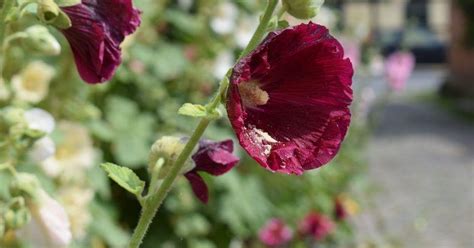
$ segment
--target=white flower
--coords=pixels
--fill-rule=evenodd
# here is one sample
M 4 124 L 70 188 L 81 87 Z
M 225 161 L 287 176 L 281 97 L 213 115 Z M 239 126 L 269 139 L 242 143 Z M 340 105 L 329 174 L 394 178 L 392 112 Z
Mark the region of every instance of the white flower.
M 222 79 L 230 68 L 234 65 L 235 59 L 233 54 L 229 51 L 224 51 L 219 54 L 216 59 L 214 65 L 213 73 L 216 78 L 221 79 Z
M 58 198 L 63 204 L 69 218 L 70 219 L 72 234 L 74 238 L 79 240 L 83 239 L 87 235 L 86 231 L 88 226 L 92 221 L 92 217 L 88 208 L 90 204 L 94 197 L 94 191 L 90 189 L 77 186 L 62 188 L 59 193 Z
M 87 129 L 81 125 L 77 123 L 65 121 L 61 121 L 58 125 L 58 130 L 60 133 L 62 138 L 57 145 L 55 155 L 42 162 L 41 165 L 46 174 L 52 177 L 62 176 L 72 180 L 76 179 L 78 180 L 82 180 L 84 175 L 84 171 L 93 166 L 94 162 L 95 154 L 92 144 L 92 141 Z
M 235 32 L 235 40 L 238 46 L 242 48 L 246 47 L 249 42 L 251 39 L 256 28 L 258 24 L 258 17 L 256 16 L 247 16 L 244 18 L 242 18 Z
M 39 108 L 32 108 L 34 109 L 27 110 L 24 114 L 25 119 L 28 125 L 28 128 L 41 131 L 46 133 L 48 134 L 52 132 L 54 130 L 55 126 L 55 121 L 51 114 L 44 110 Z
M 8 99 L 10 95 L 10 92 L 5 83 L 3 79 L 1 77 L 0 80 L 0 101 L 4 101 Z
M 45 136 L 35 142 L 32 149 L 29 154 L 32 161 L 39 163 L 54 155 L 56 150 L 55 144 L 51 138 L 47 136 Z
M 210 24 L 212 29 L 217 33 L 222 35 L 224 34 L 228 34 L 234 30 L 236 24 L 236 20 L 238 16 L 238 10 L 236 6 L 232 3 L 228 1 L 224 1 L 226 2 L 219 4 L 219 6 L 217 6 L 217 11 L 216 15 L 212 19 Z
M 31 204 L 31 209 L 32 219 L 27 225 L 17 232 L 17 235 L 23 240 L 29 241 L 34 247 L 43 248 L 53 248 L 51 247 L 59 248 L 66 247 L 71 243 L 72 237 L 69 220 L 65 210 L 59 203 L 48 195 L 44 190 L 40 189 L 37 194 L 38 202 L 35 204 Z
M 15 97 L 19 100 L 27 102 L 35 103 L 39 102 L 44 99 L 48 92 L 49 84 L 54 75 L 54 68 L 40 61 L 36 61 L 29 64 L 19 75 L 15 75 L 12 79 L 12 87 L 15 93 Z

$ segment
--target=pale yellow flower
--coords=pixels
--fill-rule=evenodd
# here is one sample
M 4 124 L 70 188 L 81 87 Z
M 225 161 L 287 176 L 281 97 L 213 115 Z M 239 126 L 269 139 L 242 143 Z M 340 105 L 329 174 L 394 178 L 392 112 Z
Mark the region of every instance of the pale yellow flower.
M 54 177 L 61 176 L 64 181 L 82 181 L 86 171 L 93 166 L 94 162 L 95 154 L 92 144 L 92 140 L 86 128 L 80 124 L 67 121 L 60 121 L 57 127 L 60 134 L 60 138 L 56 147 L 56 152 L 54 156 L 49 158 L 40 164 L 47 175 Z
M 27 102 L 37 103 L 44 99 L 48 93 L 50 81 L 51 81 L 55 73 L 54 68 L 40 61 L 34 61 L 29 64 L 24 68 L 20 74 L 16 75 L 12 78 L 12 87 L 14 91 L 16 99 Z
M 88 207 L 93 199 L 94 197 L 94 193 L 93 189 L 76 186 L 69 187 L 65 186 L 59 191 L 58 198 L 65 208 L 70 221 L 71 226 L 72 234 L 75 240 L 81 240 L 86 236 L 87 232 L 87 226 L 92 222 L 92 217 Z

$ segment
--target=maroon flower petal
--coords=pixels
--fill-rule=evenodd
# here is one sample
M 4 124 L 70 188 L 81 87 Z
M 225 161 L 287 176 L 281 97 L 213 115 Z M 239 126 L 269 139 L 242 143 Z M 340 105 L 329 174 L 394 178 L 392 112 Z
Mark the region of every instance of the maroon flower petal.
M 350 113 L 349 106 L 352 101 L 352 91 L 351 87 L 353 72 L 351 62 L 344 58 L 343 48 L 337 40 L 330 36 L 326 28 L 312 22 L 269 34 L 259 47 L 249 55 L 240 60 L 234 68 L 228 93 L 227 108 L 229 118 L 241 145 L 256 161 L 269 170 L 291 174 L 301 174 L 306 170 L 319 167 L 327 163 L 335 156 L 346 133 L 350 122 Z
M 202 140 L 199 144 L 199 149 L 192 157 L 196 165 L 194 171 L 203 171 L 215 176 L 221 175 L 227 172 L 233 168 L 237 164 L 239 160 L 236 156 L 232 154 L 233 150 L 233 140 L 227 140 L 220 142 L 215 142 L 206 140 Z
M 312 237 L 316 240 L 322 240 L 326 238 L 333 231 L 335 227 L 334 223 L 327 217 L 316 212 L 311 212 L 299 223 L 298 230 L 301 235 L 307 235 Z
M 196 196 L 201 202 L 206 203 L 208 202 L 208 189 L 206 183 L 198 173 L 194 171 L 192 171 L 187 173 L 186 172 L 185 176 L 190 183 L 193 191 Z
M 69 17 L 72 23 L 71 27 L 62 31 L 69 43 L 73 52 L 77 68 L 82 79 L 89 83 L 96 83 L 103 82 L 110 79 L 121 62 L 121 51 L 120 46 L 126 35 L 133 33 L 140 24 L 139 10 L 133 8 L 131 0 L 82 0 L 82 4 L 61 8 Z
M 336 197 L 334 208 L 335 216 L 337 220 L 343 220 L 347 218 L 349 214 L 348 213 L 341 199 L 337 198 Z

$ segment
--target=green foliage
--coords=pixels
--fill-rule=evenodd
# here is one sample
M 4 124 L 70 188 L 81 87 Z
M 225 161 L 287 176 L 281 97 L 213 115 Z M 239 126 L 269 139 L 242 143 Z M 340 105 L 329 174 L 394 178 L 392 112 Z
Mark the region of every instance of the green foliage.
M 140 179 L 133 171 L 128 168 L 119 166 L 111 163 L 103 163 L 101 166 L 103 170 L 105 170 L 108 174 L 108 176 L 123 188 L 130 192 L 140 198 L 146 183 Z
M 145 165 L 147 160 L 149 147 L 153 139 L 153 127 L 154 119 L 149 113 L 140 113 L 137 104 L 125 98 L 112 96 L 107 99 L 106 106 L 106 113 L 107 127 L 102 126 L 100 128 L 103 132 L 101 132 L 103 138 L 111 138 L 111 142 L 114 144 L 112 151 L 116 157 L 119 163 L 134 168 Z M 109 130 L 111 133 L 104 132 L 104 130 Z

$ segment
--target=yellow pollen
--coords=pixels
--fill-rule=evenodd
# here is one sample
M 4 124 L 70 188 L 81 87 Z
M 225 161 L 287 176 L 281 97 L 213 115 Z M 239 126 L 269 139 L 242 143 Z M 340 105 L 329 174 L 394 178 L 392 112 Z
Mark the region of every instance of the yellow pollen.
M 239 84 L 238 87 L 239 92 L 242 99 L 242 101 L 245 106 L 254 107 L 261 105 L 265 105 L 268 101 L 269 100 L 269 96 L 267 92 L 261 89 L 256 81 L 249 81 L 251 82 L 247 82 Z

